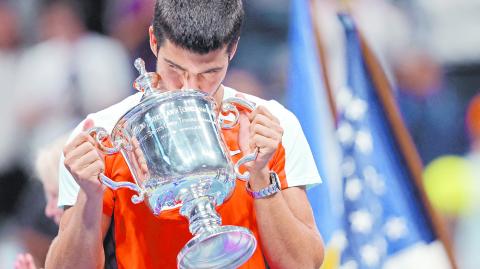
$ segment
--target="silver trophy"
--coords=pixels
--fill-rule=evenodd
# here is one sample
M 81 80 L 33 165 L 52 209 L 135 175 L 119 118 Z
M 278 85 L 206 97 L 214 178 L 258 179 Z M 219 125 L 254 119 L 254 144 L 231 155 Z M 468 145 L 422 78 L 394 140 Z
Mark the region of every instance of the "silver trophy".
M 111 189 L 128 188 L 139 193 L 131 197 L 134 204 L 145 201 L 156 216 L 165 210 L 180 207 L 180 213 L 189 220 L 189 230 L 194 236 L 183 248 L 177 256 L 178 268 L 236 268 L 249 259 L 256 249 L 257 242 L 251 231 L 243 227 L 221 225 L 221 219 L 215 208 L 225 202 L 232 195 L 237 177 L 247 181 L 249 174 L 239 174 L 239 167 L 245 163 L 256 159 L 256 152 L 243 157 L 234 165 L 221 134 L 221 128 L 231 129 L 237 123 L 239 115 L 238 107 L 252 112 L 255 105 L 241 98 L 230 98 L 224 101 L 221 106 L 222 114 L 232 114 L 230 122 L 218 116 L 216 102 L 210 95 L 194 90 L 182 90 L 162 93 L 152 88 L 150 75 L 146 71 L 142 59 L 136 59 L 135 66 L 141 74 L 136 80 L 136 88 L 144 92 L 141 102 L 121 117 L 110 134 L 102 127 L 93 127 L 89 132 L 96 140 L 99 148 L 106 154 L 114 154 L 121 152 L 130 170 L 135 182 L 116 182 L 100 173 L 100 180 Z M 112 142 L 112 148 L 103 144 L 108 137 Z

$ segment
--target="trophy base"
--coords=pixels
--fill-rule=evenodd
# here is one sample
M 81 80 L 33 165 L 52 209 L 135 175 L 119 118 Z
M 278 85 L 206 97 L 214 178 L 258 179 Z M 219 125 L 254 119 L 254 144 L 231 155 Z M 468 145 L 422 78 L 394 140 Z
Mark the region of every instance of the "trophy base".
M 253 234 L 246 228 L 235 226 L 219 226 L 200 233 L 190 240 L 180 252 L 177 257 L 177 262 L 178 268 L 184 269 L 188 268 L 207 269 L 216 269 L 237 268 L 249 259 L 253 254 L 256 248 L 257 241 Z

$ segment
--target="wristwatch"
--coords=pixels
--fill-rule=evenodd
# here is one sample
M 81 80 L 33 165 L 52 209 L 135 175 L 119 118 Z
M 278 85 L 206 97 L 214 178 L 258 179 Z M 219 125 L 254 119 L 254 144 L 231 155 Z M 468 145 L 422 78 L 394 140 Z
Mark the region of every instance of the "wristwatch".
M 278 176 L 275 172 L 271 171 L 269 172 L 270 178 L 270 185 L 258 191 L 253 191 L 251 188 L 249 183 L 247 181 L 246 187 L 247 193 L 252 197 L 255 199 L 259 199 L 268 197 L 280 191 L 281 191 L 281 184 Z

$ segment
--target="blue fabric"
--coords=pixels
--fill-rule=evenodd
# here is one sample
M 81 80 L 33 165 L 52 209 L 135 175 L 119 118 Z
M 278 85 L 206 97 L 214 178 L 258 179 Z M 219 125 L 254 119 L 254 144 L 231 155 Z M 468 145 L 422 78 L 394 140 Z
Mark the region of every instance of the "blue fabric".
M 288 108 L 298 117 L 310 146 L 323 183 L 308 190 L 308 196 L 313 207 L 317 225 L 326 242 L 338 226 L 337 218 L 331 218 L 334 214 L 329 188 L 328 180 L 332 172 L 329 168 L 328 161 L 324 156 L 328 156 L 329 143 L 332 139 L 322 128 L 333 126 L 333 120 L 328 105 L 326 93 L 321 76 L 321 68 L 318 62 L 318 56 L 309 13 L 308 1 L 300 0 L 291 2 L 291 23 L 289 35 L 290 48 L 288 89 L 286 93 L 286 100 Z
M 347 87 L 352 97 L 365 103 L 367 109 L 363 117 L 353 119 L 347 115 L 348 107 L 340 115 L 339 123 L 350 126 L 354 133 L 362 132 L 369 134 L 372 148 L 370 152 L 362 152 L 356 143 L 342 143 L 344 160 L 354 160 L 355 168 L 353 175 L 344 174 L 344 188 L 352 178 L 359 179 L 363 187 L 360 197 L 352 201 L 345 196 L 345 216 L 348 216 L 359 211 L 367 212 L 373 218 L 372 229 L 368 232 L 355 232 L 353 220 L 346 217 L 344 219 L 344 227 L 349 243 L 342 256 L 342 261 L 352 260 L 357 261 L 359 268 L 381 268 L 383 262 L 387 256 L 395 253 L 417 242 L 431 242 L 434 238 L 430 222 L 414 185 L 413 180 L 409 172 L 395 140 L 384 110 L 379 100 L 365 65 L 357 32 L 351 18 L 345 14 L 340 14 L 339 18 L 345 31 L 347 46 Z M 378 263 L 365 264 L 362 260 L 362 246 L 383 244 Z M 385 229 L 388 221 L 393 219 L 400 220 L 405 224 L 403 234 L 400 238 L 387 236 Z M 382 190 L 372 188 L 372 180 L 377 182 Z M 366 168 L 376 173 L 366 176 Z
M 321 73 L 309 10 L 308 1 L 302 0 L 294 0 L 291 7 L 289 84 L 286 96 L 288 106 L 298 117 L 314 155 L 317 166 L 324 183 L 308 190 L 308 196 L 313 209 L 318 227 L 327 244 L 335 232 L 341 231 L 346 240 L 341 255 L 341 264 L 355 263 L 356 268 L 381 268 L 387 257 L 418 242 L 431 243 L 435 238 L 430 221 L 420 199 L 411 175 L 400 152 L 385 114 L 365 65 L 357 32 L 353 22 L 349 16 L 344 14 L 339 15 L 346 34 L 347 81 L 342 93 L 350 97 L 348 105 L 340 109 L 338 123 L 337 136 L 329 136 L 328 128 L 332 127 L 332 117 L 328 107 L 326 91 L 322 79 Z M 340 167 L 332 167 L 329 162 L 334 144 L 339 145 L 342 163 L 341 168 L 343 189 L 339 191 L 331 188 L 337 179 L 332 177 Z M 342 202 L 341 215 L 334 209 L 337 198 Z

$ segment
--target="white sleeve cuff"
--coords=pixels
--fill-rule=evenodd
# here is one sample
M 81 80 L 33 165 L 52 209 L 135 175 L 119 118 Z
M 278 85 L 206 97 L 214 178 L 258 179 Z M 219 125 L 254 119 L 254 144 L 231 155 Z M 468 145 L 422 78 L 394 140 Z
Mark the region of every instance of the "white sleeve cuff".
M 75 204 L 80 188 L 70 173 L 66 168 L 64 164 L 64 159 L 63 153 L 60 158 L 59 167 L 59 185 L 58 204 L 57 204 L 60 209 L 66 206 L 72 206 Z

